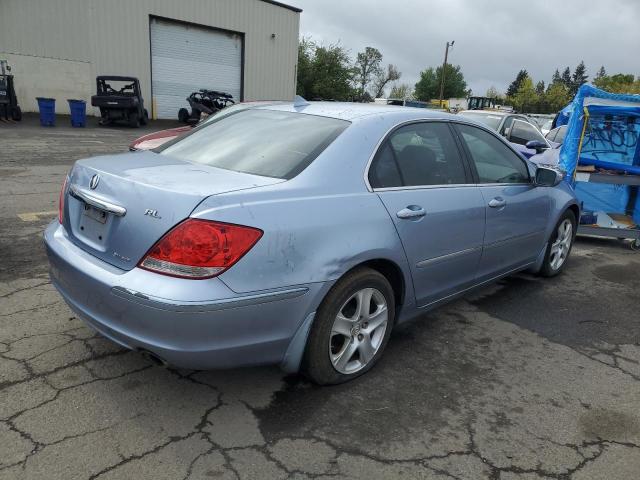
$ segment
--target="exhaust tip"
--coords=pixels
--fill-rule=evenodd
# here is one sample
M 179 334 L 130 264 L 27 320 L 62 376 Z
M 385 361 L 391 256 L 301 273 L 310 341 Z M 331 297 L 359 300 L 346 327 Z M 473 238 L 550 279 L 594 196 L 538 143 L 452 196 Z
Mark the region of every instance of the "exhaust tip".
M 149 360 L 153 363 L 158 366 L 164 367 L 168 367 L 168 363 L 160 357 L 152 352 L 151 352 L 147 350 L 141 349 L 137 351 L 144 357 L 144 358 Z

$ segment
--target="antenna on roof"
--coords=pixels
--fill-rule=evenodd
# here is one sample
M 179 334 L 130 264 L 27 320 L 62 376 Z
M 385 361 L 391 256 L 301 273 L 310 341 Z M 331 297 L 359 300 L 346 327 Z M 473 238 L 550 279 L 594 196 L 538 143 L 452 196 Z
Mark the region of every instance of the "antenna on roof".
M 293 105 L 295 107 L 302 107 L 310 105 L 310 103 L 305 99 L 301 96 L 297 95 L 295 95 Z

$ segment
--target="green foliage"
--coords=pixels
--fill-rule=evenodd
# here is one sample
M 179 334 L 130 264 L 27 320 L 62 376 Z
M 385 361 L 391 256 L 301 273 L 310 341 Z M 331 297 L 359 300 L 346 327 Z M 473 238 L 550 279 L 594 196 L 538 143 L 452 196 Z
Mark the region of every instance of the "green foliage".
M 551 84 L 542 98 L 547 107 L 547 111 L 551 113 L 557 112 L 566 106 L 571 101 L 571 97 L 567 88 L 562 81 L 556 81 Z
M 386 70 L 382 70 L 377 76 L 374 81 L 373 86 L 373 98 L 379 98 L 384 97 L 384 92 L 387 85 L 392 82 L 399 80 L 401 76 L 401 72 L 398 71 L 396 66 L 389 64 Z
M 571 89 L 572 85 L 572 80 L 571 71 L 569 67 L 567 66 L 565 70 L 563 72 L 561 78 L 562 81 L 567 88 L 567 89 Z
M 379 50 L 373 47 L 366 47 L 364 52 L 358 52 L 353 70 L 353 78 L 356 88 L 356 92 L 359 97 L 362 97 L 367 91 L 369 86 L 376 77 L 380 76 L 383 72 L 381 65 L 383 56 Z
M 542 80 L 540 80 L 536 85 L 536 93 L 540 96 L 544 94 L 545 90 L 545 82 Z
M 573 97 L 576 94 L 579 88 L 582 84 L 587 83 L 588 77 L 586 74 L 586 67 L 583 60 L 576 67 L 573 74 L 570 89 L 570 93 Z
M 531 106 L 537 105 L 539 101 L 539 97 L 534 87 L 532 79 L 528 75 L 523 78 L 516 93 L 512 98 L 513 106 L 519 111 L 526 111 L 531 109 Z
M 394 85 L 392 88 L 388 98 L 399 99 L 413 99 L 414 93 L 412 87 L 408 84 L 400 84 L 398 85 Z
M 311 39 L 303 38 L 299 45 L 297 81 L 297 93 L 310 100 L 316 99 L 333 100 L 347 100 L 351 98 L 353 92 L 351 87 L 352 73 L 348 52 L 341 46 L 337 44 L 326 46 L 318 46 Z
M 414 95 L 417 100 L 426 101 L 439 98 L 442 75 L 442 66 L 435 68 L 430 67 L 420 73 L 420 79 L 415 85 Z M 446 64 L 443 99 L 466 97 L 468 92 L 466 81 L 459 65 L 454 66 L 450 64 Z
M 523 80 L 528 77 L 528 73 L 526 69 L 521 69 L 518 73 L 515 80 L 510 84 L 507 90 L 506 95 L 510 98 L 515 96 L 520 87 Z
M 605 75 L 601 76 L 597 75 L 593 82 L 595 86 L 606 91 L 614 93 L 640 94 L 640 76 L 636 79 L 633 74 L 622 74 L 620 73 L 610 76 Z
M 498 93 L 498 89 L 492 85 L 487 89 L 487 93 L 485 93 L 485 97 L 494 98 L 500 98 L 502 95 L 501 96 L 499 91 Z

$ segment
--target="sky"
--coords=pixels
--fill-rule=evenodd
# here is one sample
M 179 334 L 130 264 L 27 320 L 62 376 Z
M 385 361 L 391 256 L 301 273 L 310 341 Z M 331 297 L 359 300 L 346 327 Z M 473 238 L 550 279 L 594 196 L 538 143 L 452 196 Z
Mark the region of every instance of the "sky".
M 377 47 L 383 55 L 383 63 L 393 63 L 403 73 L 399 83 L 415 84 L 422 69 L 443 64 L 446 41 L 456 41 L 449 53 L 449 63 L 461 66 L 468 84 L 475 95 L 484 95 L 489 87 L 494 86 L 503 93 L 521 68 L 526 68 L 534 81 L 549 81 L 557 67 L 561 71 L 568 66 L 572 69 L 583 59 L 591 80 L 603 64 L 608 73 L 632 73 L 640 76 L 640 0 L 327 0 L 289 0 L 289 4 L 302 8 L 300 35 L 312 37 L 317 43 L 330 44 L 338 42 L 349 50 L 352 57 L 367 46 Z

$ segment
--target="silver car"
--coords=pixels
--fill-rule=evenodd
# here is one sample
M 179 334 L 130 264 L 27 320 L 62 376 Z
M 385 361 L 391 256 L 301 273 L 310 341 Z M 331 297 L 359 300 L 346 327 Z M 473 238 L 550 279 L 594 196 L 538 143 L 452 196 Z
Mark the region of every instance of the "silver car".
M 277 363 L 287 372 L 303 371 L 318 384 L 340 383 L 365 373 L 380 359 L 394 327 L 474 288 L 525 268 L 549 277 L 562 271 L 569 256 L 579 216 L 577 200 L 559 171 L 530 164 L 496 133 L 463 117 L 410 108 L 336 103 L 292 103 L 251 107 L 213 120 L 154 151 L 105 156 L 76 161 L 60 192 L 60 216 L 44 232 L 52 282 L 72 309 L 99 333 L 128 348 L 141 351 L 159 362 L 187 368 L 206 369 Z

